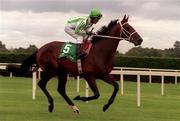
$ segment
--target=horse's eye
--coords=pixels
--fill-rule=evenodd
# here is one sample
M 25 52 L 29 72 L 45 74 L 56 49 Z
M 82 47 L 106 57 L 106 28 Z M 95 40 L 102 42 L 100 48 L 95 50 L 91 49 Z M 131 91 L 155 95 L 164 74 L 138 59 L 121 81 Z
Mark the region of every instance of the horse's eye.
M 128 26 L 125 28 L 128 30 L 131 28 Z

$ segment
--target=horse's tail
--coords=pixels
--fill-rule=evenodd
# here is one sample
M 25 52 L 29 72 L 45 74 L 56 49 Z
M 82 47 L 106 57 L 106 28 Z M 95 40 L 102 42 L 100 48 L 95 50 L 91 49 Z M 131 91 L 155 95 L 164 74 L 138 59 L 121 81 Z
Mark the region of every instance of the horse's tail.
M 25 74 L 29 71 L 30 67 L 34 64 L 36 64 L 36 56 L 37 52 L 34 53 L 24 60 L 20 68 L 20 72 L 21 74 Z
M 37 52 L 34 53 L 24 60 L 21 66 L 19 67 L 15 65 L 8 65 L 6 68 L 8 71 L 18 75 L 24 75 L 29 71 L 30 67 L 34 64 L 36 64 L 36 56 Z

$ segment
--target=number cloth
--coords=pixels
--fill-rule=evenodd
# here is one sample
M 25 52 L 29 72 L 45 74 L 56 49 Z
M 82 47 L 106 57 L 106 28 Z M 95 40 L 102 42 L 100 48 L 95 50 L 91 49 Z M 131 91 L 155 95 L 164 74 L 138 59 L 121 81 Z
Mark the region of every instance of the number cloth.
M 58 57 L 62 58 L 63 58 L 63 57 L 68 59 L 74 62 L 78 61 L 77 60 L 77 56 L 76 52 L 78 52 L 76 50 L 77 46 L 76 48 L 77 45 L 73 43 L 69 42 L 65 43 L 61 49 L 60 54 L 60 56 Z

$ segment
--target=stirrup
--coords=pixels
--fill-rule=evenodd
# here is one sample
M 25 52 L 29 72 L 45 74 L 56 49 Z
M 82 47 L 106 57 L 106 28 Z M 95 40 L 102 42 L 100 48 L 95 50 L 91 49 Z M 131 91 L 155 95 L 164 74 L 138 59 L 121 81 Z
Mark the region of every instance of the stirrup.
M 83 59 L 87 54 L 88 53 L 83 52 L 79 54 L 77 58 L 79 59 Z

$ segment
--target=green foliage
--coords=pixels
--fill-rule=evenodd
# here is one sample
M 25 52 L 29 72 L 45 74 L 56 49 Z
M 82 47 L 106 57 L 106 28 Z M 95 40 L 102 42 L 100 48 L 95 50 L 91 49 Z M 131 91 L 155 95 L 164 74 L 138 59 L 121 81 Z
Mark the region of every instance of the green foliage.
M 29 45 L 29 47 L 27 48 L 21 48 L 23 47 L 15 48 L 7 49 L 5 44 L 2 44 L 1 40 L 0 42 L 0 53 L 31 53 L 35 52 L 38 48 L 34 45 Z
M 139 56 L 154 57 L 162 57 L 163 55 L 163 51 L 159 49 L 149 48 L 142 48 L 140 45 L 139 47 L 135 47 L 131 49 L 127 52 L 126 53 L 125 55 L 128 56 Z
M 124 55 L 117 50 L 115 54 L 115 56 L 121 56 Z
M 165 50 L 150 48 L 142 48 L 141 46 L 132 48 L 130 50 L 123 55 L 128 56 L 139 56 L 143 57 L 141 56 L 148 57 L 180 57 L 180 42 L 178 41 L 176 41 L 173 46 L 173 48 L 163 49 Z
M 0 53 L 0 63 L 22 63 L 24 59 L 28 57 L 29 55 L 30 57 L 30 53 Z
M 2 44 L 1 40 L 0 42 L 0 52 L 8 52 L 8 50 L 6 48 L 5 44 Z
M 146 68 L 152 68 L 169 69 L 180 69 L 180 58 L 166 58 L 150 57 L 140 57 L 124 56 L 116 56 L 115 61 L 115 65 L 113 66 L 129 67 Z
M 32 53 L 36 51 L 37 49 L 38 48 L 34 45 L 29 45 L 29 47 L 25 49 L 26 48 L 19 47 L 21 48 L 16 48 L 12 51 L 15 53 Z
M 124 56 L 116 56 L 115 58 L 115 62 L 114 66 L 123 67 L 129 67 L 146 68 L 153 68 L 170 69 L 180 69 L 180 58 L 169 58 L 151 57 L 142 57 Z M 28 53 L 0 53 L 0 63 L 22 63 L 24 59 L 30 56 L 32 54 Z

